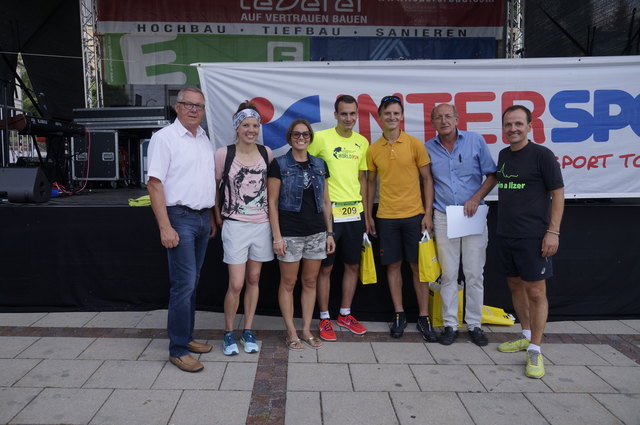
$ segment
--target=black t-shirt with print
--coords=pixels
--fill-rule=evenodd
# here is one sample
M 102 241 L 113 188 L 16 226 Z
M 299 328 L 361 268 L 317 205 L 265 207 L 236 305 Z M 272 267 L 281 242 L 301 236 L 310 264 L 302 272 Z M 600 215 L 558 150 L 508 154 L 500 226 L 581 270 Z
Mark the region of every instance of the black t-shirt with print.
M 511 238 L 542 237 L 548 228 L 550 217 L 550 210 L 551 200 L 549 191 L 564 187 L 561 171 L 553 152 L 547 148 L 529 141 L 525 147 L 517 151 L 513 151 L 508 147 L 499 152 L 497 169 L 498 189 L 498 214 L 497 235 Z

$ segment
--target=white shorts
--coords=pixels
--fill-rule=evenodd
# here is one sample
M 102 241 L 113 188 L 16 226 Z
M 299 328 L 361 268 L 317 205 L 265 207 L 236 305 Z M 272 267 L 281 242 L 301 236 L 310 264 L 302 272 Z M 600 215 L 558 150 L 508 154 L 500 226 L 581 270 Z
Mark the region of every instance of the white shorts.
M 267 262 L 274 259 L 274 255 L 272 245 L 272 236 L 269 222 L 257 223 L 246 222 L 231 220 L 225 220 L 222 229 L 222 238 L 224 253 L 223 261 L 227 264 L 243 264 L 250 260 L 261 262 Z

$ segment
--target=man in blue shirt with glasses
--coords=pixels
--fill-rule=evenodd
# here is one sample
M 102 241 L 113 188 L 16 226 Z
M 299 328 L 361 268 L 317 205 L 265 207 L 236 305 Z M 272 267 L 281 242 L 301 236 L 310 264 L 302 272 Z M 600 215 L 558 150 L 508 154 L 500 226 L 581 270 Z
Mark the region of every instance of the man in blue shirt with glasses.
M 496 165 L 490 154 L 483 137 L 479 134 L 457 129 L 458 114 L 454 105 L 442 104 L 435 107 L 431 113 L 431 121 L 437 132 L 437 136 L 425 143 L 432 162 L 431 167 L 434 184 L 434 227 L 438 258 L 442 268 L 441 289 L 444 329 L 438 340 L 442 345 L 451 345 L 457 337 L 458 317 L 458 277 L 461 260 L 465 281 L 465 320 L 467 324 L 470 338 L 477 346 L 484 346 L 489 343 L 481 328 L 481 322 L 483 299 L 483 275 L 488 237 L 486 224 L 482 233 L 453 238 L 448 238 L 446 206 L 463 206 L 464 215 L 470 217 L 474 215 L 485 197 L 496 184 Z

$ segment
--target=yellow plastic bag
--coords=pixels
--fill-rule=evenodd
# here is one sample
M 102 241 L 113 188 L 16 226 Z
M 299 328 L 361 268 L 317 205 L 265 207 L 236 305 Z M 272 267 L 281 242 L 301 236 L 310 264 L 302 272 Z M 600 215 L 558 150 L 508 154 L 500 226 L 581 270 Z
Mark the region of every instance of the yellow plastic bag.
M 509 326 L 514 324 L 515 319 L 512 315 L 505 312 L 503 308 L 493 307 L 483 305 L 482 309 L 482 313 L 481 322 L 484 324 L 505 325 Z
M 439 283 L 431 282 L 429 285 L 429 290 L 428 307 L 432 325 L 436 327 L 444 326 L 442 306 L 442 301 Z M 483 305 L 481 321 L 482 324 L 502 325 L 509 326 L 514 325 L 515 319 L 513 315 L 506 313 L 504 309 L 500 308 Z M 458 310 L 457 315 L 459 324 L 463 324 L 464 304 L 464 286 L 459 284 L 458 287 Z
M 364 233 L 361 251 L 361 258 L 359 274 L 360 281 L 364 284 L 372 284 L 377 283 L 377 276 L 375 264 L 373 254 L 373 248 L 371 243 L 366 233 Z
M 421 282 L 436 282 L 439 277 L 440 277 L 441 271 L 440 265 L 437 258 L 435 243 L 433 239 L 429 237 L 428 231 L 425 230 L 419 244 L 419 274 Z
M 436 327 L 444 326 L 442 306 L 442 301 L 440 289 L 440 284 L 432 282 L 429 285 L 429 292 L 428 307 L 432 325 Z M 464 291 L 462 285 L 458 285 L 458 323 L 463 324 L 463 315 Z

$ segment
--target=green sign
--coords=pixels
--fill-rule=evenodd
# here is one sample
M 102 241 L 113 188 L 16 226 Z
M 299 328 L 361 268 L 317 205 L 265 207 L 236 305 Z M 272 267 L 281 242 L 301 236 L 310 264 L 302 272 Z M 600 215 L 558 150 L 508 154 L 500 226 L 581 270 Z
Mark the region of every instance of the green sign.
M 201 62 L 262 62 L 309 61 L 309 37 L 273 36 L 201 35 L 148 35 L 126 34 L 104 34 L 103 39 L 103 48 L 105 60 L 104 75 L 106 83 L 114 85 L 127 84 L 199 84 L 197 70 L 189 64 Z

